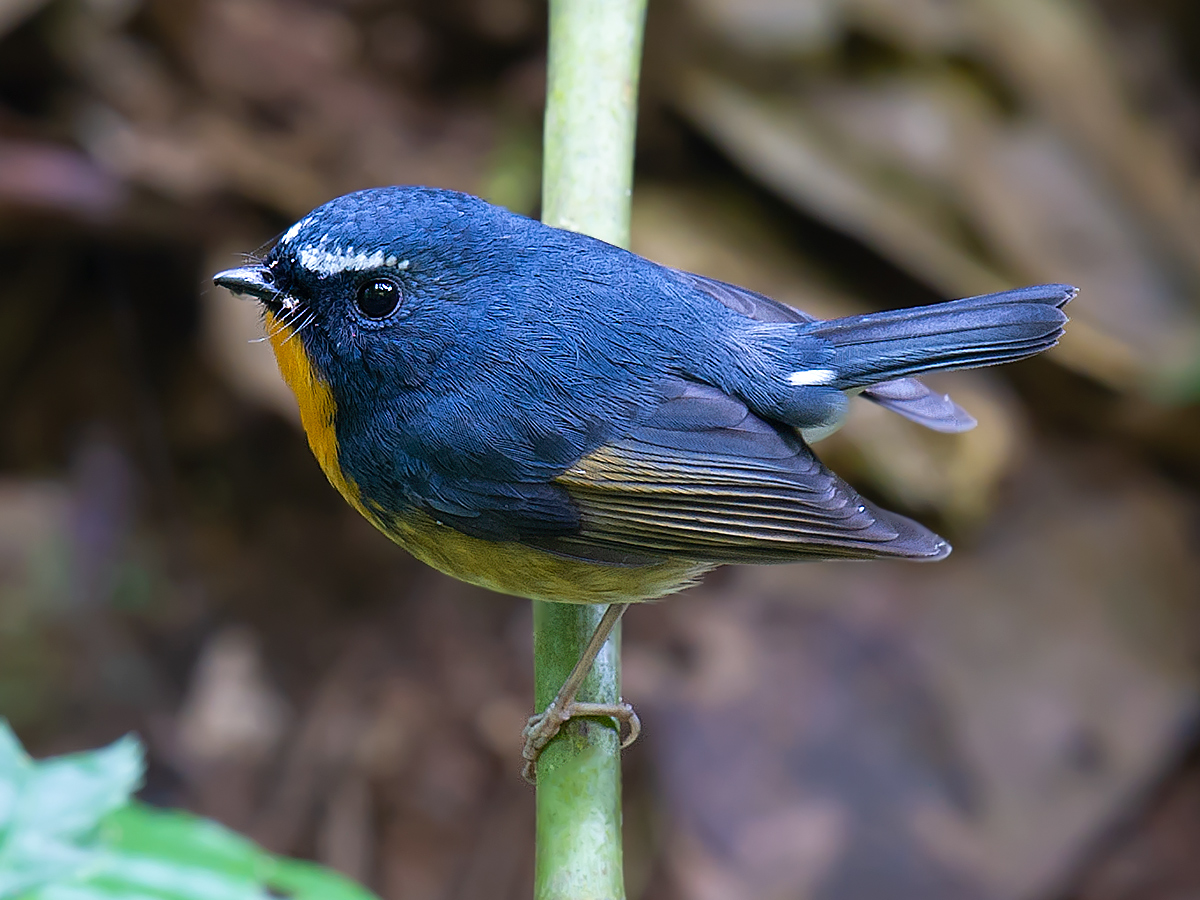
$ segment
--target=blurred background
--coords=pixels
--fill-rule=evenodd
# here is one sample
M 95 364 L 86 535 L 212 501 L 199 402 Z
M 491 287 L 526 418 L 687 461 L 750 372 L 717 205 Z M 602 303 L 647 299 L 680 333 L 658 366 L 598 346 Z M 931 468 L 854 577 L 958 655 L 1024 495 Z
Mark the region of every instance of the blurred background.
M 819 452 L 867 495 L 942 530 L 957 548 L 942 565 L 833 564 L 721 570 L 687 594 L 626 616 L 626 691 L 646 725 L 626 760 L 627 867 L 631 899 L 749 900 L 1173 900 L 1200 897 L 1200 136 L 1200 6 L 1189 0 L 651 0 L 633 213 L 635 250 L 656 260 L 739 283 L 824 316 L 915 304 L 1045 280 L 1080 284 L 1066 340 L 1042 359 L 938 379 L 981 423 L 965 436 L 933 435 L 866 403 Z M 519 730 L 532 705 L 529 604 L 451 581 L 415 563 L 360 519 L 326 484 L 303 440 L 253 307 L 209 286 L 209 276 L 265 244 L 311 207 L 352 188 L 416 182 L 468 190 L 537 215 L 546 8 L 529 0 L 0 0 L 0 710 L 36 755 L 93 747 L 136 729 L 151 747 L 145 800 L 209 814 L 280 852 L 319 858 L 394 900 L 513 900 L 531 894 L 533 791 L 518 778 Z

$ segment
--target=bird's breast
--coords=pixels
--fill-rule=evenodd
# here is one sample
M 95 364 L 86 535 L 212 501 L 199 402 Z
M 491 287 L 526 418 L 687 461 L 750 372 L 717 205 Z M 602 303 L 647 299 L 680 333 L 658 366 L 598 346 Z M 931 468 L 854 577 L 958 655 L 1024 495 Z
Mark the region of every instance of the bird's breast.
M 300 339 L 268 312 L 265 321 L 281 375 L 296 397 L 302 423 L 312 451 L 330 482 L 354 508 L 387 536 L 422 561 L 456 578 L 500 592 L 549 601 L 581 603 L 629 602 L 656 598 L 691 585 L 712 564 L 688 559 L 666 559 L 641 567 L 621 567 L 559 556 L 515 542 L 494 542 L 466 535 L 415 510 L 401 512 L 378 497 L 364 496 L 358 483 L 347 475 L 340 462 L 336 426 L 337 404 L 330 387 L 312 363 Z

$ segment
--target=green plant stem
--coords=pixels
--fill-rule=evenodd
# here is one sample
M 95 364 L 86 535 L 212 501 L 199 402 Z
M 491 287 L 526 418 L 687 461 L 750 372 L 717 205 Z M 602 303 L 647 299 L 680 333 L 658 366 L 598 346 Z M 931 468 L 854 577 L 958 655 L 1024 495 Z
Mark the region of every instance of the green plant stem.
M 535 899 L 540 900 L 620 900 L 624 899 L 621 830 L 621 785 L 619 736 L 615 727 L 595 718 L 570 720 L 542 752 L 537 764 Z M 604 608 L 534 601 L 534 641 L 537 709 L 545 709 L 564 682 L 603 614 Z M 619 694 L 619 634 L 614 632 L 585 680 L 579 694 L 588 700 L 616 699 Z
M 543 180 L 543 220 L 549 224 L 585 233 L 621 246 L 628 246 L 637 91 L 646 0 L 551 0 Z M 625 897 L 622 860 L 620 742 L 616 724 L 594 720 L 573 720 L 548 744 L 537 763 L 536 900 L 621 900 Z M 535 708 L 545 709 L 571 672 L 604 612 L 603 607 L 534 602 Z M 615 702 L 620 698 L 620 632 L 615 629 L 577 695 L 582 701 Z
M 542 197 L 544 223 L 585 233 L 620 246 L 628 246 L 638 79 L 646 0 L 551 0 Z

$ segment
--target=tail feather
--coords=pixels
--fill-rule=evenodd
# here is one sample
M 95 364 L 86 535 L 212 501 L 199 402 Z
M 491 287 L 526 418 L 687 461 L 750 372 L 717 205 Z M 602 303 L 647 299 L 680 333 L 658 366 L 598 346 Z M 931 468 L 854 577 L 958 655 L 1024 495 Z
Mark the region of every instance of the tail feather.
M 917 379 L 902 378 L 896 380 L 877 383 L 866 389 L 863 396 L 894 412 L 935 431 L 946 433 L 959 433 L 972 429 L 978 422 L 946 394 L 939 394 Z
M 1076 289 L 1066 284 L 1037 286 L 921 307 L 848 317 L 811 324 L 806 333 L 828 340 L 835 350 L 830 366 L 839 375 L 834 385 L 845 390 L 934 370 L 971 368 L 1015 361 L 1048 349 L 1061 337 L 1067 318 L 1060 308 L 1075 296 Z

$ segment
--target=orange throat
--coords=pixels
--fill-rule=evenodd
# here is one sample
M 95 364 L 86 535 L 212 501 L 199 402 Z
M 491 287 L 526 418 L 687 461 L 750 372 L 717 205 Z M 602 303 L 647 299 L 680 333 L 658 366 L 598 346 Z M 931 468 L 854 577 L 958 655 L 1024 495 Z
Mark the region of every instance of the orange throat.
M 291 328 L 283 324 L 268 310 L 264 320 L 280 373 L 297 400 L 301 421 L 311 449 L 320 466 L 333 486 L 362 514 L 373 521 L 363 506 L 357 485 L 347 479 L 340 467 L 338 459 L 338 445 L 335 426 L 336 402 L 328 383 L 322 379 L 313 366 L 301 342 Z

